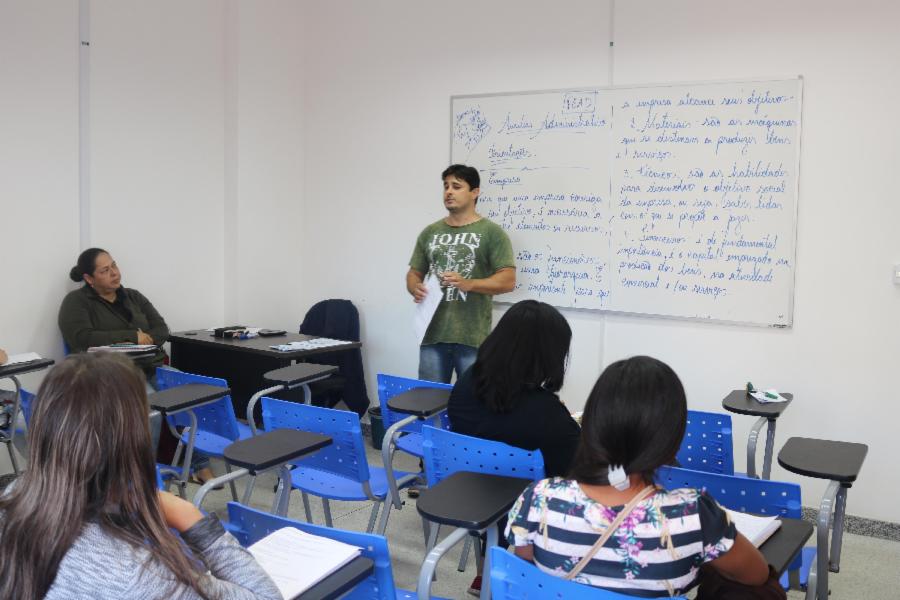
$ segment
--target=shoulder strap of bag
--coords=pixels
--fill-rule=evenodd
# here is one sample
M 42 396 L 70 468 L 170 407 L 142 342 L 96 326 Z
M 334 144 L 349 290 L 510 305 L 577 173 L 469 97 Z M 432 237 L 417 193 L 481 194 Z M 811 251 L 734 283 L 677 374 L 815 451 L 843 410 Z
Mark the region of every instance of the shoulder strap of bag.
M 655 486 L 648 486 L 643 489 L 625 505 L 603 534 L 571 571 L 563 577 L 566 580 L 572 580 L 581 572 L 599 550 L 606 542 L 638 504 L 648 496 L 655 490 Z

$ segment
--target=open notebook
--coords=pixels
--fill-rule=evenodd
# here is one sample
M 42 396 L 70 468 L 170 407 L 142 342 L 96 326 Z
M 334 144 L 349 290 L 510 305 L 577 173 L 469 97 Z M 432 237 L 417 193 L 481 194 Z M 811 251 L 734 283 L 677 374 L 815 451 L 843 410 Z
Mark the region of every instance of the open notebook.
M 296 597 L 329 575 L 359 556 L 361 548 L 323 537 L 309 534 L 294 528 L 287 527 L 275 531 L 249 547 L 248 550 L 276 584 L 283 597 L 288 600 Z
M 746 537 L 754 546 L 759 547 L 780 528 L 781 522 L 777 517 L 769 516 L 758 516 L 726 509 L 729 518 L 735 525 L 738 531 Z

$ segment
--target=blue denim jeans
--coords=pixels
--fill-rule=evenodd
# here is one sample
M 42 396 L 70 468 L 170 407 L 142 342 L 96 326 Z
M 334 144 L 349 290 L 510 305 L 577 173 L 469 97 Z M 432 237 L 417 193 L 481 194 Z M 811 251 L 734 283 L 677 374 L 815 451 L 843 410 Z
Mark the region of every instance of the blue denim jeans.
M 454 370 L 458 379 L 475 361 L 477 354 L 477 348 L 467 345 L 451 343 L 438 343 L 420 346 L 420 357 L 418 378 L 422 380 L 446 383 L 450 383 Z

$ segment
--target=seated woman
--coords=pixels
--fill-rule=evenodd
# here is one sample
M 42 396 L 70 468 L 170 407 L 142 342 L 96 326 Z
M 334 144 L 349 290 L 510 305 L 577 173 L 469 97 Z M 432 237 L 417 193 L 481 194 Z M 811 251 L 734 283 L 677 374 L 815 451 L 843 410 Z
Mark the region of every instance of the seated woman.
M 733 527 L 722 508 L 709 496 L 697 489 L 662 490 L 653 484 L 656 468 L 673 462 L 686 428 L 687 408 L 683 386 L 671 368 L 656 359 L 638 356 L 611 364 L 598 379 L 587 401 L 582 421 L 582 435 L 570 477 L 546 479 L 529 485 L 510 511 L 506 537 L 518 556 L 534 562 L 542 571 L 600 588 L 645 597 L 679 595 L 696 584 L 702 568 L 703 580 L 698 598 L 714 597 L 725 588 L 747 592 L 746 597 L 785 598 L 784 591 L 770 577 L 770 570 L 760 552 Z
M 159 346 L 157 351 L 149 356 L 136 358 L 135 362 L 144 372 L 149 382 L 155 387 L 155 369 L 164 364 L 166 355 L 161 346 L 168 340 L 169 330 L 163 318 L 146 297 L 136 290 L 122 286 L 120 269 L 108 252 L 99 248 L 89 248 L 81 253 L 76 264 L 70 271 L 70 278 L 76 282 L 85 282 L 82 287 L 67 294 L 59 310 L 58 325 L 65 341 L 72 353 L 84 352 L 90 347 L 126 342 Z
M 514 305 L 503 315 L 494 329 L 479 348 L 475 362 L 458 380 L 451 393 L 448 403 L 448 415 L 454 432 L 497 441 L 528 450 L 541 450 L 547 476 L 566 475 L 579 441 L 580 429 L 556 393 L 562 388 L 572 332 L 565 318 L 553 306 L 532 300 L 525 300 Z
M 134 357 L 134 363 L 142 369 L 151 388 L 156 389 L 156 368 L 164 364 L 166 354 L 162 347 L 169 337 L 169 329 L 164 319 L 148 299 L 135 289 L 122 286 L 120 269 L 109 253 L 101 248 L 90 248 L 80 253 L 76 265 L 70 270 L 70 278 L 76 282 L 85 282 L 82 287 L 67 294 L 59 310 L 58 325 L 70 352 L 75 353 L 84 352 L 90 347 L 126 342 L 159 346 L 152 355 Z M 196 483 L 202 483 L 214 477 L 207 457 L 195 451 L 192 463 Z M 160 424 L 155 421 L 153 438 L 159 439 Z
M 204 516 L 190 503 L 156 489 L 156 475 L 150 436 L 144 378 L 130 360 L 119 355 L 102 353 L 71 355 L 47 373 L 34 402 L 28 468 L 0 501 L 0 597 L 19 599 L 139 599 L 150 598 L 281 599 L 277 587 L 246 550 L 225 530 L 215 516 Z

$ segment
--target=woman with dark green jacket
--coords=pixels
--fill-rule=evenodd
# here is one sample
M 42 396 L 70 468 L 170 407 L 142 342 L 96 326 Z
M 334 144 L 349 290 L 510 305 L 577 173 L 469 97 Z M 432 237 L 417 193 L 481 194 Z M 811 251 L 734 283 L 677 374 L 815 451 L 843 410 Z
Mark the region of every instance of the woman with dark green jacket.
M 156 367 L 163 365 L 166 355 L 161 346 L 168 340 L 169 332 L 166 322 L 148 299 L 135 289 L 126 288 L 121 285 L 121 272 L 109 253 L 99 248 L 91 248 L 82 252 L 75 267 L 70 272 L 70 278 L 77 282 L 84 281 L 84 286 L 67 294 L 60 308 L 58 322 L 63 337 L 71 352 L 84 352 L 90 347 L 126 342 L 141 344 L 150 344 L 159 346 L 155 354 L 135 359 L 135 363 L 142 369 L 152 385 L 154 381 Z

